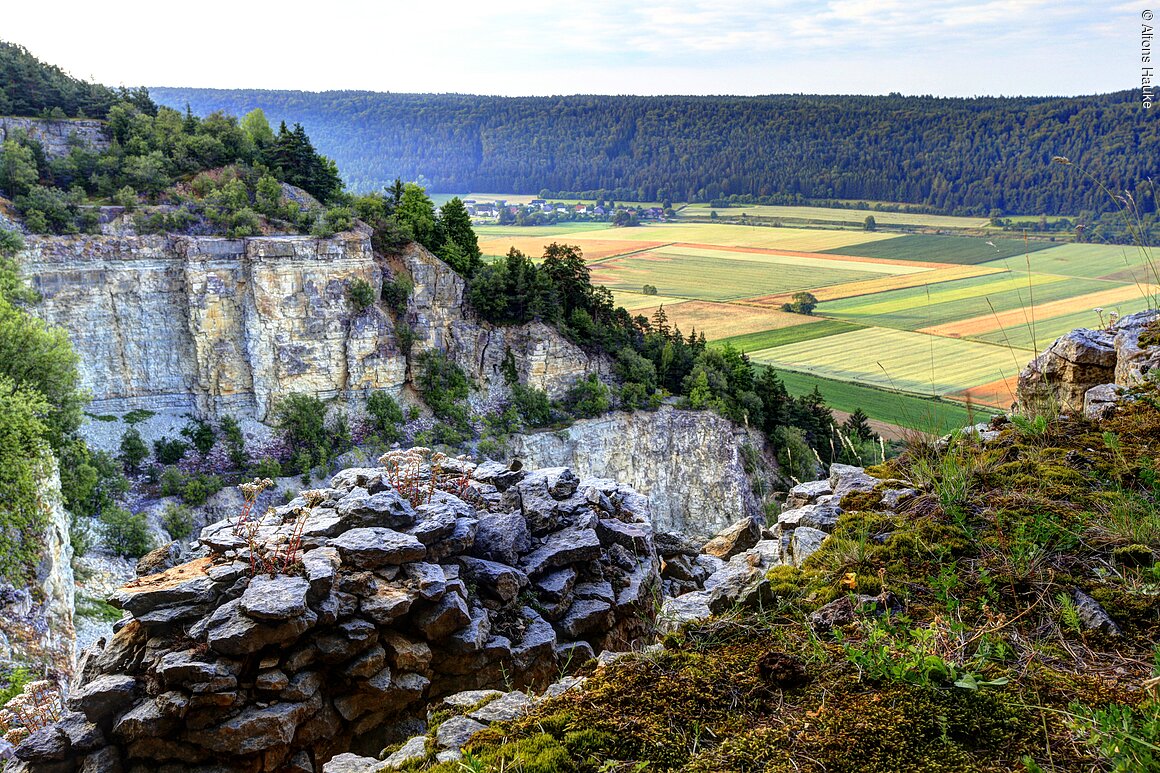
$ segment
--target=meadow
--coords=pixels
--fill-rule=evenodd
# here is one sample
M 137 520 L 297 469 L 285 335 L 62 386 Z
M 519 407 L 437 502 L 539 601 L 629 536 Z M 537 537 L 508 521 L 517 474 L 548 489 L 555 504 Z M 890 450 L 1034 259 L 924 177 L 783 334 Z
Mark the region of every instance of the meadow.
M 884 258 L 958 264 L 977 264 L 1008 258 L 1055 247 L 1058 243 L 1046 241 L 1025 241 L 1021 239 L 994 237 L 932 235 L 904 235 L 890 241 L 889 246 L 880 240 L 871 240 L 855 245 L 842 245 L 823 251 L 874 258 Z
M 988 218 L 977 218 L 881 211 L 857 208 L 847 209 L 800 206 L 746 205 L 724 208 L 714 208 L 707 204 L 690 204 L 680 209 L 680 217 L 710 218 L 715 211 L 719 217 L 739 217 L 743 214 L 750 217 L 780 220 L 784 222 L 814 223 L 833 226 L 846 225 L 863 228 L 866 217 L 872 216 L 878 225 L 923 227 L 928 228 L 981 229 L 989 225 Z

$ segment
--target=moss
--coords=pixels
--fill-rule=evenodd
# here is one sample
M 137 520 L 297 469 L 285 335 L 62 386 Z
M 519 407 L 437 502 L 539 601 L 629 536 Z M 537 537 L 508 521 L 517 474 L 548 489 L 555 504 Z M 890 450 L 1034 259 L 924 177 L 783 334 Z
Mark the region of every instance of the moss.
M 1157 317 L 1144 326 L 1139 337 L 1139 346 L 1144 347 L 1160 346 L 1160 317 Z

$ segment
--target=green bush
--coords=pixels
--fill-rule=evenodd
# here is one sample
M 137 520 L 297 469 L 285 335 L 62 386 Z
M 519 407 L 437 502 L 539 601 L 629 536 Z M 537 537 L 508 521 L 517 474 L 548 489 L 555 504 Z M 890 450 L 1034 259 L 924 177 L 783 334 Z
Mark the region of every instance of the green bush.
M 166 436 L 154 441 L 154 455 L 158 462 L 164 465 L 170 465 L 175 464 L 181 460 L 189 449 L 189 445 L 175 438 L 170 438 Z
M 429 350 L 418 357 L 420 372 L 417 385 L 424 400 L 438 418 L 461 424 L 466 423 L 466 410 L 461 403 L 468 397 L 470 385 L 466 375 L 461 368 L 440 351 Z
M 530 427 L 542 427 L 551 424 L 553 420 L 553 410 L 552 405 L 545 391 L 529 387 L 517 383 L 512 385 L 512 404 L 521 420 Z
M 136 470 L 148 455 L 148 448 L 136 427 L 130 426 L 123 435 L 120 445 L 120 459 L 127 469 Z
M 216 434 L 211 424 L 207 421 L 189 416 L 189 422 L 181 429 L 181 434 L 188 439 L 201 456 L 207 455 L 213 448 L 216 442 Z
M 144 513 L 131 513 L 127 510 L 115 506 L 106 509 L 100 516 L 100 520 L 104 527 L 104 540 L 107 547 L 119 555 L 130 558 L 140 557 L 152 549 L 152 540 Z
M 231 464 L 236 469 L 243 469 L 247 466 L 249 459 L 246 451 L 244 435 L 238 422 L 234 417 L 226 415 L 221 420 L 220 427 L 228 452 Z
M 263 457 L 254 466 L 252 472 L 256 477 L 274 479 L 281 477 L 283 473 L 282 466 L 279 461 L 270 457 Z
M 292 393 L 279 402 L 275 410 L 275 426 L 284 433 L 286 441 L 296 453 L 304 451 L 312 455 L 325 456 L 329 450 L 330 439 L 325 426 L 327 407 L 323 401 L 314 396 L 300 393 Z
M 565 402 L 570 413 L 577 417 L 593 417 L 608 411 L 610 406 L 609 393 L 608 387 L 603 383 L 595 373 L 591 373 L 577 381 L 569 390 Z
M 220 477 L 215 475 L 208 475 L 200 473 L 187 478 L 181 490 L 181 498 L 187 505 L 198 506 L 204 504 L 208 498 L 222 489 L 223 483 Z
M 399 274 L 392 280 L 383 282 L 381 297 L 384 304 L 398 314 L 404 314 L 407 310 L 407 304 L 414 287 L 412 279 L 407 274 Z
M 360 278 L 354 278 L 347 287 L 347 297 L 358 314 L 373 305 L 375 299 L 373 286 L 367 280 Z
M 387 392 L 379 391 L 369 395 L 367 402 L 367 412 L 375 432 L 383 442 L 388 444 L 401 440 L 403 436 L 401 426 L 404 422 L 404 414 L 397 402 Z
M 47 404 L 40 395 L 29 389 L 18 387 L 7 377 L 0 375 L 0 492 L 4 493 L 0 501 L 0 575 L 19 587 L 29 578 L 36 563 L 44 529 L 47 523 L 45 511 L 39 506 L 37 491 L 42 471 L 39 461 L 45 458 L 47 446 L 43 439 L 46 429 L 40 417 L 47 409 Z
M 161 496 L 177 496 L 181 495 L 187 477 L 175 466 L 168 466 L 161 472 L 159 483 Z
M 179 541 L 186 540 L 192 534 L 194 523 L 192 512 L 188 506 L 169 502 L 161 518 L 161 524 L 173 539 Z

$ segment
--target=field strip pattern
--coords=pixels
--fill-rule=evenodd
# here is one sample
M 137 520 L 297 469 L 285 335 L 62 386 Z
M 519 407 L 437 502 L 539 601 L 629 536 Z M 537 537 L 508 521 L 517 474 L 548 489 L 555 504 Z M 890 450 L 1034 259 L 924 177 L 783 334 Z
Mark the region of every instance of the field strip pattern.
M 822 260 L 847 262 L 857 264 L 871 264 L 898 267 L 905 270 L 895 272 L 900 274 L 915 273 L 915 267 L 932 269 L 945 268 L 952 264 L 906 260 L 894 260 L 886 258 L 868 258 L 829 252 L 816 252 L 775 248 L 760 248 L 716 245 L 686 242 L 675 242 L 671 246 L 683 249 L 695 249 L 719 252 L 726 251 L 732 254 L 742 253 L 751 254 L 761 254 L 781 256 L 798 256 Z
M 663 256 L 686 256 L 756 262 L 768 265 L 809 266 L 827 270 L 835 268 L 889 275 L 903 275 L 928 272 L 942 264 L 920 264 L 915 262 L 849 258 L 837 255 L 779 250 L 749 250 L 677 243 L 648 251 Z
M 1047 250 L 1033 252 L 1028 256 L 1020 256 L 992 261 L 985 265 L 999 265 L 1016 270 L 1029 270 L 1033 272 L 1049 273 L 1084 278 L 1110 278 L 1132 283 L 1134 277 L 1160 285 L 1160 253 L 1152 249 L 1142 250 L 1134 246 L 1069 243 Z M 1134 269 L 1127 277 L 1122 272 Z
M 913 332 L 881 328 L 868 328 L 833 336 L 756 351 L 750 354 L 752 361 L 840 380 L 853 381 L 923 395 L 944 395 L 958 392 L 967 387 L 987 383 L 1010 376 L 1019 369 L 1009 350 L 993 344 L 931 336 Z
M 656 223 L 638 227 L 610 229 L 604 237 L 623 241 L 674 243 L 681 242 L 720 246 L 732 246 L 758 248 L 775 248 L 804 251 L 826 252 L 832 249 L 874 241 L 887 241 L 900 237 L 896 234 L 887 233 L 873 234 L 864 232 L 833 229 L 765 227 L 704 223 Z M 595 234 L 562 235 L 557 242 L 576 238 L 595 238 Z
M 814 317 L 805 317 L 814 321 L 776 329 L 769 329 L 717 339 L 713 345 L 731 346 L 743 352 L 751 352 L 803 341 L 807 341 L 857 330 L 860 326 L 845 322 Z M 802 319 L 801 315 L 791 315 Z
M 802 326 L 808 326 L 824 322 L 821 318 L 773 310 L 756 310 L 733 304 L 690 300 L 674 305 L 665 305 L 665 310 L 670 326 L 679 327 L 686 335 L 694 330 L 705 335 L 709 341 L 737 336 Z M 658 307 L 642 308 L 636 312 L 651 319 Z
M 822 302 L 871 296 L 888 291 L 935 285 L 966 279 L 1006 272 L 1003 268 L 987 268 L 979 266 L 961 266 L 953 265 L 920 273 L 876 278 L 821 287 L 807 288 Z M 791 300 L 793 292 L 745 299 L 739 302 L 755 306 L 778 306 Z
M 662 295 L 693 298 L 700 300 L 723 301 L 796 290 L 802 288 L 869 279 L 877 276 L 874 272 L 826 267 L 777 264 L 760 261 L 649 252 L 606 261 L 592 267 L 591 280 L 612 290 L 638 291 L 646 283 L 655 286 Z
M 1038 303 L 1032 306 L 945 323 L 919 329 L 918 332 L 951 337 L 970 337 L 1029 324 L 1033 320 L 1045 320 L 1078 312 L 1089 311 L 1094 325 L 1098 316 L 1094 309 L 1108 307 L 1138 299 L 1146 303 L 1141 296 L 1141 292 L 1155 293 L 1160 291 L 1160 287 L 1151 285 L 1141 288 L 1126 285 L 1118 287 L 1043 303 Z
M 1018 379 L 1017 374 L 1009 377 L 973 387 L 947 396 L 948 399 L 978 405 L 1008 410 L 1015 401 L 1016 390 Z
M 645 295 L 645 293 L 620 290 L 613 290 L 613 301 L 615 306 L 622 307 L 631 312 L 646 313 L 646 316 L 651 316 L 652 310 L 660 305 L 664 305 L 667 309 L 677 305 L 692 302 L 688 299 L 669 296 L 651 295 Z

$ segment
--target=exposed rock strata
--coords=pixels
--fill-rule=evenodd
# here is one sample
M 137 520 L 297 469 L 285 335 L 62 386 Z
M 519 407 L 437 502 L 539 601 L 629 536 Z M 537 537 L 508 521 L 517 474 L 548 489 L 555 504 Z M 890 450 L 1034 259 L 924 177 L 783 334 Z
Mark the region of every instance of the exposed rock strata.
M 762 517 L 761 498 L 754 493 L 754 488 L 772 490 L 776 464 L 759 433 L 745 429 L 710 411 L 685 411 L 666 406 L 655 412 L 615 412 L 591 419 L 577 421 L 565 430 L 539 432 L 513 437 L 512 453 L 534 466 L 562 465 L 575 469 L 578 475 L 616 479 L 648 496 L 657 530 L 679 532 L 704 540 L 744 516 Z M 748 472 L 743 449 L 747 444 L 756 451 L 757 467 Z
M 502 329 L 477 321 L 464 306 L 464 280 L 418 244 L 388 258 L 373 253 L 369 232 L 363 229 L 323 239 L 306 236 L 276 236 L 239 239 L 175 236 L 123 236 L 29 237 L 19 260 L 44 300 L 33 311 L 67 331 L 80 357 L 83 384 L 94 394 L 94 413 L 119 413 L 138 408 L 192 411 L 211 416 L 223 411 L 266 420 L 276 400 L 294 391 L 355 401 L 372 389 L 402 390 L 409 381 L 408 359 L 396 333 L 396 323 L 407 323 L 417 336 L 411 357 L 430 349 L 443 350 L 483 388 L 471 398 L 480 402 L 507 391 L 501 368 L 510 349 L 521 382 L 559 397 L 583 372 L 609 373 L 608 361 L 584 352 L 541 323 Z M 355 278 L 370 282 L 378 299 L 383 281 L 406 272 L 415 282 L 407 310 L 398 320 L 379 303 L 357 313 L 347 298 L 347 287 Z
M 73 771 L 79 769 L 189 770 L 312 771 L 338 753 L 377 751 L 384 743 L 408 737 L 429 701 L 468 689 L 546 685 L 578 648 L 589 653 L 629 642 L 650 629 L 652 597 L 660 583 L 645 499 L 612 482 L 580 478 L 565 469 L 521 473 L 508 490 L 542 491 L 554 504 L 549 522 L 542 521 L 545 502 L 534 497 L 535 513 L 486 482 L 489 468 L 449 462 L 453 474 L 444 483 L 465 498 L 441 490 L 417 506 L 395 494 L 381 468 L 347 469 L 334 477 L 329 487 L 284 505 L 248 530 L 226 521 L 203 529 L 201 558 L 125 585 L 110 601 L 132 615 L 104 646 L 85 652 L 63 722 L 35 733 L 17 749 L 17 771 Z M 512 517 L 541 524 L 514 546 L 515 560 L 511 566 L 487 558 L 496 554 L 482 523 Z M 250 556 L 284 548 L 294 533 L 302 534 L 301 561 L 292 572 L 272 576 L 252 570 Z M 472 719 L 462 734 L 518 707 L 503 704 Z M 565 572 L 572 582 L 542 590 L 546 578 Z
M 74 143 L 99 151 L 106 149 L 110 144 L 101 121 L 93 119 L 45 119 L 26 117 L 0 116 L 0 143 L 21 134 L 39 143 L 49 160 L 69 155 Z

